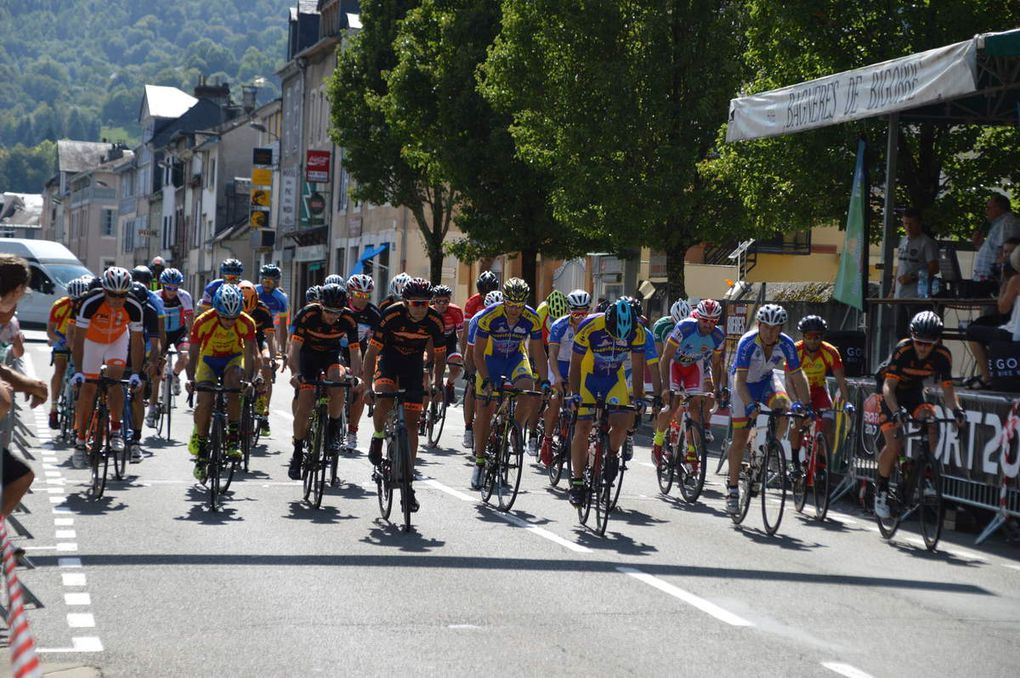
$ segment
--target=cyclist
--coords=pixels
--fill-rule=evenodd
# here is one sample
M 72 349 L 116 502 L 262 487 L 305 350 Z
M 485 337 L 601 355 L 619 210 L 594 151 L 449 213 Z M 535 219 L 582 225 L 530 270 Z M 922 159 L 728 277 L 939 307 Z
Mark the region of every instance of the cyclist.
M 159 336 L 159 312 L 153 304 L 151 297 L 153 293 L 144 282 L 135 280 L 131 285 L 131 294 L 143 308 L 143 331 L 144 347 L 143 368 L 140 375 L 143 382 L 141 392 L 133 395 L 131 399 L 131 425 L 130 454 L 132 463 L 140 461 L 142 457 L 140 444 L 145 403 L 150 398 L 152 390 L 156 390 L 156 396 L 153 401 L 158 401 L 158 389 L 150 389 L 151 385 L 158 382 L 158 363 L 162 354 Z M 155 406 L 150 404 L 149 417 L 149 427 L 155 427 Z M 129 363 L 133 353 L 129 349 Z
M 535 309 L 541 323 L 543 348 L 547 357 L 549 353 L 549 337 L 552 324 L 559 319 L 568 315 L 569 310 L 566 296 L 559 289 L 554 289 L 540 305 Z M 540 404 L 534 411 L 528 422 L 529 431 L 527 451 L 530 456 L 534 457 L 538 455 L 540 443 L 537 433 L 537 425 L 539 417 L 543 415 Z M 540 375 L 538 371 L 540 365 L 536 363 L 533 367 L 533 378 L 535 382 L 540 382 Z
M 392 279 L 389 284 L 387 296 L 380 302 L 379 307 L 380 311 L 384 311 L 391 304 L 401 301 L 402 297 L 402 292 L 404 285 L 412 278 L 405 272 L 401 272 Z
M 298 393 L 294 412 L 293 451 L 287 475 L 294 480 L 300 480 L 304 443 L 309 424 L 309 417 L 314 406 L 315 387 L 310 383 L 320 379 L 324 371 L 326 380 L 337 381 L 346 376 L 347 370 L 341 363 L 341 339 L 346 338 L 351 359 L 350 370 L 353 375 L 361 374 L 361 357 L 357 322 L 347 306 L 347 291 L 339 285 L 329 284 L 321 287 L 318 302 L 307 305 L 298 312 L 293 321 L 294 328 L 287 361 Z M 340 420 L 345 400 L 342 389 L 332 386 L 328 391 L 329 397 L 326 442 L 328 451 L 332 454 L 338 453 L 340 446 Z
M 544 416 L 544 435 L 542 440 L 540 460 L 546 467 L 552 462 L 552 438 L 560 411 L 562 398 L 567 393 L 568 376 L 575 332 L 581 323 L 590 314 L 591 296 L 586 290 L 576 289 L 566 296 L 569 314 L 556 320 L 550 329 L 548 358 L 553 385 L 551 397 Z
M 880 518 L 889 518 L 888 487 L 893 468 L 903 449 L 903 443 L 899 429 L 909 417 L 917 417 L 920 411 L 931 406 L 924 401 L 923 389 L 925 380 L 932 378 L 941 383 L 944 403 L 952 409 L 959 428 L 966 420 L 965 412 L 960 405 L 951 379 L 952 359 L 950 351 L 941 342 L 943 321 L 932 311 L 922 311 L 914 316 L 909 324 L 910 337 L 902 340 L 895 346 L 890 356 L 879 368 L 878 375 L 882 395 L 881 404 L 880 427 L 886 444 L 879 457 L 874 512 Z M 930 426 L 929 433 L 932 451 L 936 446 L 937 426 Z
M 449 368 L 449 374 L 446 381 L 444 394 L 447 404 L 452 404 L 455 400 L 454 382 L 460 376 L 463 366 L 463 355 L 460 350 L 460 344 L 464 330 L 464 313 L 460 307 L 451 303 L 453 291 L 448 285 L 440 284 L 432 288 L 432 307 L 441 315 L 444 325 L 444 332 L 446 347 L 446 362 Z
M 256 340 L 260 377 L 256 377 L 257 387 L 256 405 L 265 398 L 265 390 L 272 380 L 276 369 L 276 359 L 277 351 L 275 339 L 275 328 L 273 315 L 266 304 L 261 299 L 254 284 L 244 279 L 239 286 L 244 302 L 244 312 L 254 321 L 256 328 L 255 336 Z M 267 416 L 268 412 L 256 411 L 261 416 Z
M 150 427 L 155 426 L 155 410 L 158 399 L 158 389 L 152 389 L 151 384 L 159 381 L 159 358 L 162 354 L 162 348 L 165 344 L 165 322 L 166 314 L 161 295 L 151 290 L 153 279 L 152 271 L 146 266 L 140 265 L 132 269 L 133 281 L 141 284 L 145 289 L 148 304 L 155 310 L 157 318 L 157 326 L 154 332 L 146 326 L 144 330 L 146 337 L 146 351 L 145 370 L 142 376 L 146 389 L 144 400 L 149 401 Z M 141 436 L 141 416 L 143 399 L 132 400 L 133 411 L 137 413 L 133 417 L 137 424 L 134 430 L 135 434 Z M 136 450 L 132 448 L 132 456 Z
M 475 375 L 476 371 L 474 362 L 473 351 L 480 313 L 475 313 L 468 323 L 468 328 L 462 338 L 462 342 L 465 346 L 464 355 L 465 380 L 464 409 L 465 432 L 462 442 L 462 447 L 471 450 L 472 461 L 474 457 L 474 445 L 473 428 L 475 397 Z M 484 309 L 503 302 L 503 296 L 501 290 L 494 290 L 487 293 L 484 300 Z
M 194 308 L 192 296 L 187 290 L 181 288 L 184 282 L 183 274 L 177 268 L 167 268 L 160 276 L 161 288 L 159 294 L 166 313 L 165 325 L 166 333 L 166 342 L 164 346 L 164 356 L 171 345 L 176 347 L 178 357 L 173 369 L 173 395 L 180 395 L 180 373 L 185 369 L 188 359 L 190 329 L 194 319 Z
M 643 404 L 644 384 L 642 379 L 634 379 L 632 387 L 628 393 L 624 364 L 629 355 L 635 373 L 644 373 L 645 331 L 639 322 L 629 301 L 623 298 L 609 305 L 606 311 L 588 316 L 576 330 L 568 375 L 573 404 L 577 409 L 577 418 L 571 444 L 572 478 L 568 498 L 572 505 L 579 505 L 584 500 L 584 487 L 583 472 L 587 462 L 589 435 L 592 429 L 596 399 L 601 396 L 608 405 L 629 405 L 632 392 L 634 405 Z M 619 468 L 619 451 L 634 423 L 634 414 L 618 410 L 609 415 L 609 444 L 605 470 L 609 478 L 614 478 Z
M 319 295 L 321 287 L 317 285 L 314 285 L 306 289 L 305 296 L 305 305 L 319 302 Z
M 829 372 L 834 376 L 844 404 L 843 409 L 849 415 L 855 410 L 849 400 L 849 393 L 839 349 L 822 339 L 828 327 L 826 321 L 818 315 L 807 315 L 799 321 L 798 328 L 803 338 L 795 344 L 802 369 L 808 381 L 810 392 L 810 406 L 814 411 L 823 413 L 823 430 L 831 450 L 834 439 L 834 425 L 835 413 L 832 408 L 833 404 L 826 386 L 826 376 Z M 800 454 L 802 439 L 801 426 L 795 426 L 790 433 L 792 463 L 792 472 L 796 477 L 802 472 Z
M 691 308 L 689 303 L 683 299 L 679 299 L 672 304 L 669 310 L 669 314 L 658 319 L 652 326 L 652 333 L 658 355 L 663 355 L 666 342 L 670 334 L 678 323 L 690 316 L 691 312 Z
M 412 470 L 415 461 L 418 445 L 418 422 L 422 408 L 424 385 L 422 377 L 426 352 L 433 365 L 433 387 L 437 392 L 442 382 L 445 349 L 442 319 L 436 310 L 430 307 L 431 284 L 423 278 L 412 278 L 402 285 L 403 302 L 395 302 L 383 311 L 378 330 L 370 340 L 365 360 L 364 371 L 366 379 L 375 374 L 375 388 L 380 392 L 392 392 L 398 388 L 405 390 L 404 405 Z M 369 449 L 369 460 L 375 467 L 381 464 L 386 421 L 394 403 L 392 398 L 381 398 L 376 404 L 373 415 L 374 431 Z M 419 507 L 412 488 L 410 494 L 410 511 L 417 511 Z
M 465 319 L 469 320 L 477 313 L 488 306 L 484 302 L 487 295 L 492 292 L 499 290 L 500 286 L 499 279 L 497 275 L 491 271 L 482 271 L 479 275 L 476 281 L 476 294 L 472 295 L 467 301 L 464 306 L 464 311 Z
M 73 378 L 75 383 L 81 384 L 76 405 L 77 432 L 72 464 L 75 468 L 85 468 L 85 434 L 90 413 L 94 410 L 96 384 L 84 382 L 86 378 L 95 379 L 99 377 L 101 365 L 107 365 L 107 376 L 113 379 L 121 379 L 127 363 L 129 345 L 132 357 L 130 383 L 132 389 L 141 384 L 140 375 L 144 353 L 144 344 L 142 330 L 143 310 L 138 301 L 129 295 L 132 282 L 130 271 L 120 267 L 110 267 L 102 274 L 101 288 L 88 293 L 85 297 L 75 322 L 74 340 L 72 346 L 72 361 L 78 370 Z M 121 388 L 110 388 L 109 393 L 111 438 L 109 444 L 114 452 L 123 451 L 125 443 L 122 432 L 122 414 L 124 410 L 124 394 Z
M 234 258 L 229 258 L 222 261 L 219 267 L 220 278 L 215 279 L 206 285 L 199 303 L 198 314 L 201 314 L 208 310 L 212 307 L 212 300 L 219 287 L 225 282 L 236 285 L 240 282 L 244 269 L 243 263 Z
M 346 282 L 342 276 L 337 274 L 330 274 L 324 279 L 323 285 L 337 285 L 343 288 L 346 286 Z
M 800 365 L 793 339 L 781 331 L 788 313 L 780 306 L 766 303 L 756 313 L 757 327 L 744 334 L 738 342 L 730 374 L 733 390 L 731 396 L 732 438 L 728 452 L 729 470 L 726 509 L 731 515 L 739 511 L 739 492 L 738 485 L 741 462 L 755 415 L 761 402 L 765 402 L 773 410 L 803 411 L 802 402 L 809 398 L 808 384 Z M 785 360 L 786 383 L 796 399 L 792 402 L 775 371 L 783 366 Z M 781 416 L 777 423 L 776 436 L 782 439 L 789 421 Z
M 212 298 L 212 308 L 200 314 L 192 324 L 187 372 L 190 391 L 196 383 L 214 385 L 221 379 L 225 388 L 240 388 L 243 377 L 250 381 L 256 364 L 255 324 L 253 320 L 243 312 L 243 297 L 236 284 L 219 284 Z M 188 447 L 189 453 L 195 458 L 194 477 L 201 481 L 205 480 L 209 426 L 211 422 L 215 393 L 200 390 L 197 394 L 194 410 L 194 427 Z M 242 457 L 239 442 L 240 403 L 238 393 L 227 393 L 226 398 L 228 427 L 225 445 L 226 457 L 236 461 Z
M 155 256 L 149 266 L 153 279 L 148 288 L 155 292 L 159 292 L 162 285 L 162 273 L 167 269 L 165 260 L 160 256 Z
M 476 405 L 476 422 L 478 435 L 474 436 L 476 464 L 471 481 L 473 489 L 481 488 L 485 461 L 485 449 L 495 402 L 490 396 L 494 388 L 502 388 L 502 383 L 493 381 L 503 378 L 519 389 L 529 390 L 534 388 L 532 361 L 545 373 L 547 366 L 545 351 L 542 345 L 541 325 L 537 313 L 525 304 L 531 287 L 521 278 L 511 278 L 503 284 L 503 302 L 487 308 L 481 313 L 478 321 L 472 358 L 476 369 L 476 395 L 487 399 Z M 534 397 L 526 397 L 521 400 L 515 414 L 516 423 L 523 430 L 538 408 Z M 547 387 L 549 382 L 543 379 L 542 386 Z
M 717 326 L 722 312 L 721 306 L 713 299 L 704 299 L 698 304 L 691 317 L 680 320 L 671 332 L 666 340 L 659 371 L 662 383 L 669 385 L 661 393 L 663 406 L 657 417 L 652 450 L 652 460 L 656 465 L 660 464 L 666 430 L 677 413 L 683 401 L 680 396 L 671 396 L 671 392 L 686 392 L 691 398 L 691 418 L 706 430 L 706 423 L 702 419 L 705 397 L 711 397 L 714 383 L 718 383 L 722 366 L 722 350 L 725 340 L 725 333 Z M 688 440 L 687 445 L 687 462 L 693 462 L 697 459 L 693 441 Z
M 349 308 L 353 314 L 358 326 L 358 344 L 366 350 L 370 340 L 378 329 L 381 318 L 380 310 L 370 301 L 374 286 L 374 279 L 366 274 L 353 274 L 347 281 Z M 357 446 L 357 433 L 365 405 L 366 394 L 364 389 L 360 387 L 354 389 L 350 405 L 347 445 L 353 451 Z
M 63 387 L 64 379 L 71 350 L 68 340 L 68 332 L 74 308 L 74 301 L 87 291 L 87 283 L 80 279 L 75 279 L 67 283 L 68 295 L 58 299 L 51 307 L 46 330 L 49 344 L 52 348 L 51 360 L 54 370 L 50 385 L 52 397 L 48 423 L 51 429 L 59 428 L 57 409 L 58 397 Z
M 281 372 L 286 366 L 286 357 L 288 353 L 288 326 L 289 300 L 287 295 L 280 287 L 282 273 L 277 265 L 270 263 L 262 266 L 260 270 L 260 284 L 255 286 L 259 298 L 268 308 L 274 319 L 274 344 L 277 352 L 272 357 L 274 364 L 278 359 L 281 364 Z M 266 437 L 270 436 L 268 410 L 272 395 L 274 379 L 269 377 L 264 383 L 265 393 L 256 400 L 256 408 L 259 414 L 265 418 L 262 433 Z

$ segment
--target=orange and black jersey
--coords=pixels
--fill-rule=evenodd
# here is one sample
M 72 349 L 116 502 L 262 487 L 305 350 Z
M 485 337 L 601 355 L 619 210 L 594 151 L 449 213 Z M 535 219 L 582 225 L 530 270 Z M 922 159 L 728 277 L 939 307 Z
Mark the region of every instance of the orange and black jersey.
M 112 344 L 128 331 L 135 332 L 143 332 L 144 311 L 141 304 L 129 294 L 120 308 L 112 308 L 107 301 L 105 291 L 100 288 L 88 293 L 81 304 L 75 324 L 79 329 L 84 330 L 86 339 L 99 344 Z
M 431 339 L 435 353 L 440 355 L 445 354 L 445 346 L 442 316 L 429 306 L 426 316 L 420 321 L 416 322 L 411 319 L 407 308 L 404 303 L 395 302 L 383 310 L 378 329 L 373 335 L 370 344 L 380 350 L 387 352 L 394 352 L 407 356 L 421 356 Z
M 942 385 L 951 383 L 952 359 L 951 352 L 939 342 L 925 360 L 921 360 L 914 349 L 913 341 L 909 338 L 900 341 L 896 346 L 881 373 L 883 379 L 887 378 L 897 380 L 897 391 L 904 391 L 921 389 L 926 379 L 933 378 Z
M 263 302 L 259 301 L 254 310 L 248 314 L 254 321 L 256 325 L 256 340 L 261 347 L 265 342 L 265 334 L 275 334 L 274 327 L 274 318 L 267 305 Z
M 321 304 L 314 303 L 306 306 L 299 311 L 293 322 L 293 332 L 291 340 L 301 346 L 302 350 L 334 353 L 340 350 L 342 337 L 347 336 L 348 347 L 359 348 L 357 322 L 349 309 L 344 309 L 333 323 L 327 323 L 323 316 Z

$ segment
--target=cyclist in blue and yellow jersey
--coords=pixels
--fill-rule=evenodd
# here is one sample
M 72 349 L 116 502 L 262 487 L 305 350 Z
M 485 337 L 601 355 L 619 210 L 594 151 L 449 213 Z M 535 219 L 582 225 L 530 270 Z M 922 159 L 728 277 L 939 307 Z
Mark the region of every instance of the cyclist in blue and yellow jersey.
M 219 269 L 220 277 L 208 283 L 204 289 L 196 314 L 200 315 L 212 307 L 212 301 L 216 292 L 224 282 L 236 285 L 240 282 L 244 269 L 244 265 L 238 260 L 234 258 L 228 258 L 221 262 Z
M 260 283 L 255 286 L 260 300 L 269 310 L 273 318 L 275 352 L 269 358 L 274 373 L 278 364 L 281 372 L 286 368 L 288 351 L 289 307 L 289 297 L 280 287 L 282 273 L 277 265 L 270 263 L 262 266 L 260 270 Z M 265 385 L 265 393 L 256 400 L 256 409 L 259 415 L 266 417 L 262 431 L 263 436 L 269 437 L 270 433 L 268 426 L 268 411 L 272 396 L 274 379 L 267 379 Z
M 549 360 L 551 379 L 553 385 L 552 394 L 544 416 L 544 433 L 541 445 L 541 462 L 547 466 L 552 462 L 552 438 L 561 406 L 561 401 L 567 390 L 569 368 L 573 349 L 573 340 L 576 330 L 590 312 L 591 296 L 586 290 L 576 289 L 567 296 L 568 314 L 556 320 L 552 324 L 549 337 Z
M 738 342 L 730 372 L 732 387 L 731 399 L 732 439 L 728 451 L 729 471 L 726 509 L 731 515 L 739 511 L 739 495 L 738 484 L 741 462 L 759 404 L 764 402 L 772 410 L 803 411 L 802 401 L 809 402 L 810 394 L 807 380 L 801 368 L 795 343 L 791 337 L 782 332 L 788 313 L 781 306 L 766 303 L 756 313 L 757 327 L 744 334 Z M 787 417 L 780 417 L 777 423 L 776 434 L 779 440 L 784 436 L 788 423 Z M 775 370 L 785 367 L 786 373 L 786 386 L 792 390 L 794 398 L 792 402 Z
M 54 372 L 51 382 L 51 407 L 49 415 L 49 427 L 56 430 L 59 426 L 57 412 L 57 405 L 63 386 L 68 361 L 71 351 L 71 344 L 69 340 L 69 330 L 73 321 L 75 302 L 88 291 L 87 283 L 80 278 L 69 281 L 67 287 L 68 295 L 60 298 L 52 304 L 46 330 L 49 343 L 52 348 L 52 361 Z
M 583 471 L 587 462 L 589 434 L 593 425 L 594 407 L 597 399 L 603 399 L 607 405 L 630 405 L 632 392 L 634 405 L 644 404 L 644 379 L 633 379 L 632 391 L 628 391 L 624 363 L 629 356 L 635 373 L 643 375 L 646 334 L 627 299 L 620 299 L 608 306 L 605 312 L 588 316 L 578 328 L 574 336 L 569 376 L 569 382 L 574 404 L 577 408 L 577 419 L 571 443 L 572 476 L 569 499 L 572 505 L 579 505 L 584 499 Z M 619 451 L 636 418 L 632 412 L 618 411 L 609 415 L 609 447 L 605 471 L 612 479 L 619 468 Z
M 476 397 L 486 400 L 476 399 L 476 433 L 474 437 L 476 465 L 470 484 L 477 490 L 481 485 L 485 460 L 485 450 L 496 399 L 489 399 L 495 389 L 502 388 L 503 380 L 512 383 L 516 388 L 530 390 L 534 388 L 532 364 L 538 366 L 543 387 L 549 385 L 544 376 L 547 368 L 545 352 L 542 343 L 541 323 L 537 313 L 525 304 L 531 288 L 521 278 L 510 278 L 503 286 L 504 302 L 487 308 L 479 314 L 472 359 L 476 370 Z M 519 402 L 515 415 L 516 424 L 523 429 L 536 410 L 537 402 L 534 397 L 524 397 Z

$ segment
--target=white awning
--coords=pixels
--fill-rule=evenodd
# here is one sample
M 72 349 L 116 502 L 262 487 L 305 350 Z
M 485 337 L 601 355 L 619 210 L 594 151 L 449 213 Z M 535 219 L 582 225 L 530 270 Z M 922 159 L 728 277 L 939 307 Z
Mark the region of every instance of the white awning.
M 959 97 L 976 92 L 976 67 L 977 39 L 966 41 L 774 90 L 731 100 L 726 142 L 768 137 L 883 115 Z

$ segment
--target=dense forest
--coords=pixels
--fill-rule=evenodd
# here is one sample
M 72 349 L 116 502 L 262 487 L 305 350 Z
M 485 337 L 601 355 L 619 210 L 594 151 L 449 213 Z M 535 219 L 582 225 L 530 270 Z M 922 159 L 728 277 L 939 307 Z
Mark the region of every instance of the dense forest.
M 136 136 L 136 121 L 144 84 L 173 85 L 190 92 L 201 74 L 211 81 L 229 82 L 240 97 L 239 85 L 258 83 L 260 104 L 279 96 L 279 83 L 274 73 L 286 57 L 287 11 L 297 0 L 176 0 L 164 4 L 122 0 L 2 0 L 0 8 L 0 189 L 38 193 L 42 183 L 23 174 L 25 169 L 39 165 L 37 158 L 52 156 L 52 146 L 40 146 L 41 142 L 63 138 L 98 140 L 103 136 L 130 141 Z

